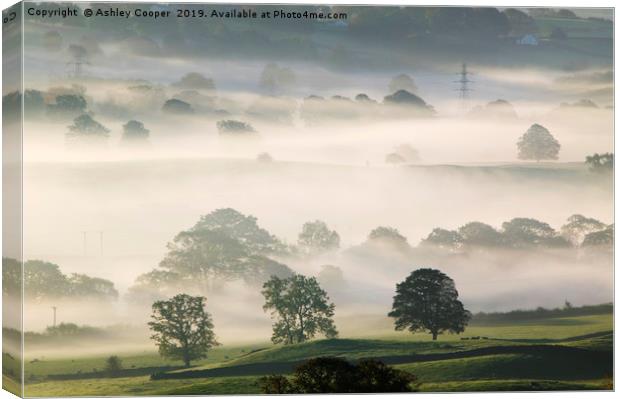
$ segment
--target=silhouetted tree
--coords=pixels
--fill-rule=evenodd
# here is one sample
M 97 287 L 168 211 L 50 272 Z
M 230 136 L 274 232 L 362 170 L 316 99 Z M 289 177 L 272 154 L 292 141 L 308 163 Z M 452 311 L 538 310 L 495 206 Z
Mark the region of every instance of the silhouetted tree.
M 185 367 L 189 367 L 192 360 L 205 358 L 209 349 L 218 344 L 216 340 L 210 315 L 205 310 L 206 297 L 192 296 L 180 293 L 169 300 L 157 301 L 152 306 L 153 312 L 151 316 L 152 321 L 147 324 L 154 333 L 151 337 L 157 344 L 161 356 L 169 358 L 182 360 Z
M 338 249 L 340 245 L 340 237 L 336 231 L 329 229 L 325 222 L 318 220 L 311 222 L 306 222 L 303 226 L 301 231 L 298 236 L 298 245 L 303 252 L 310 255 Z
M 272 317 L 277 320 L 273 326 L 272 342 L 290 344 L 303 342 L 314 337 L 318 333 L 322 333 L 328 338 L 333 338 L 337 336 L 337 331 L 333 321 L 335 305 L 329 302 L 329 297 L 314 277 L 306 277 L 302 275 L 294 275 L 288 278 L 282 279 L 274 276 L 264 284 L 262 293 L 266 301 L 263 307 L 265 311 L 271 311 Z
M 463 305 L 458 299 L 458 294 L 453 280 L 439 270 L 424 268 L 412 272 L 405 281 L 397 284 L 392 310 L 387 316 L 395 318 L 395 330 L 407 329 L 412 332 L 429 331 L 435 341 L 445 330 L 457 334 L 463 332 L 471 316 L 470 312 L 464 309 Z
M 558 159 L 559 151 L 561 147 L 559 143 L 546 128 L 538 124 L 533 124 L 524 134 L 519 140 L 517 144 L 518 150 L 518 158 L 525 160 L 536 160 L 537 162 L 541 160 L 554 160 Z

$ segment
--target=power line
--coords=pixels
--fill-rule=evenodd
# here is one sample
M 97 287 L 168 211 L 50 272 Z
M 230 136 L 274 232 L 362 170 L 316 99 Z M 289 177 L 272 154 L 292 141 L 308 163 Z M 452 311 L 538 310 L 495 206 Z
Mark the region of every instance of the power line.
M 473 73 L 468 70 L 466 63 L 462 63 L 461 70 L 458 74 L 460 78 L 453 83 L 458 83 L 459 87 L 456 89 L 459 93 L 459 98 L 463 106 L 465 106 L 469 98 L 469 93 L 474 90 L 469 86 L 475 82 L 469 78 Z

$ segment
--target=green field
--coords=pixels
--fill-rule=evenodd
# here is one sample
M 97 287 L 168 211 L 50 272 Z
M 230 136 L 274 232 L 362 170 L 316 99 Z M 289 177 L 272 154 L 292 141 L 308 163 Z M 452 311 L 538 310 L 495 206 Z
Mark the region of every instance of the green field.
M 154 352 L 120 354 L 125 368 L 120 377 L 114 378 L 102 376 L 106 356 L 75 358 L 27 359 L 26 370 L 26 396 L 150 395 L 179 394 L 187 395 L 259 393 L 257 380 L 261 375 L 277 373 L 287 374 L 301 361 L 310 357 L 325 356 L 341 356 L 351 360 L 372 357 L 415 374 L 418 378 L 416 388 L 422 391 L 473 391 L 611 389 L 613 336 L 612 314 L 600 315 L 530 320 L 482 325 L 474 323 L 463 335 L 442 335 L 435 343 L 425 334 L 385 333 L 373 338 L 346 338 L 330 340 L 317 340 L 297 345 L 277 346 L 267 343 L 235 347 L 218 347 L 210 352 L 209 358 L 198 362 L 190 369 L 183 369 L 179 363 L 161 358 Z M 157 370 L 164 373 L 163 379 L 151 380 L 150 375 Z

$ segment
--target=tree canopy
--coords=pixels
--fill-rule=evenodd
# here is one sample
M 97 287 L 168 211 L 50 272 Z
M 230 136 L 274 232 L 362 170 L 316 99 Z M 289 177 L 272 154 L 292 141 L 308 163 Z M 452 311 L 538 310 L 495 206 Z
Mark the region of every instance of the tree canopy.
M 253 134 L 257 131 L 249 124 L 241 121 L 233 120 L 222 120 L 217 122 L 216 126 L 220 134 L 234 135 Z
M 161 356 L 173 359 L 178 359 L 184 362 L 185 367 L 189 367 L 192 360 L 205 358 L 209 349 L 219 344 L 216 340 L 210 315 L 205 309 L 206 297 L 179 294 L 168 300 L 156 301 L 152 306 L 153 312 L 151 316 L 152 321 L 147 324 L 153 332 L 152 338 L 157 345 Z
M 261 285 L 272 276 L 287 277 L 293 274 L 290 268 L 268 257 L 286 252 L 287 247 L 275 237 L 257 225 L 257 218 L 248 216 L 230 208 L 216 210 L 203 216 L 192 228 L 179 232 L 168 245 L 168 252 L 156 269 L 139 277 L 130 291 L 131 296 L 137 300 L 144 300 L 161 297 L 167 294 L 177 293 L 180 286 L 202 294 L 221 288 L 226 281 L 240 280 L 250 285 Z
M 312 338 L 320 332 L 328 338 L 335 338 L 338 334 L 333 320 L 335 305 L 329 302 L 329 297 L 314 277 L 306 277 L 302 275 L 294 275 L 284 279 L 274 276 L 264 284 L 262 293 L 265 298 L 264 310 L 271 312 L 272 317 L 276 320 L 273 326 L 272 342 L 290 344 L 303 342 Z
M 517 143 L 518 151 L 518 158 L 524 160 L 534 160 L 538 161 L 545 160 L 557 160 L 561 145 L 551 134 L 546 128 L 538 124 L 533 124 L 521 137 Z
M 463 332 L 471 316 L 458 299 L 458 294 L 453 280 L 439 270 L 426 268 L 413 271 L 403 282 L 397 284 L 392 310 L 387 316 L 394 318 L 396 331 L 407 329 L 412 332 L 429 331 L 435 341 L 445 330 L 456 334 Z
M 561 235 L 575 246 L 581 245 L 588 234 L 605 229 L 607 226 L 603 223 L 595 219 L 586 217 L 580 214 L 576 214 L 569 217 L 566 224 L 561 227 Z
M 320 254 L 320 253 L 338 249 L 340 245 L 340 237 L 335 230 L 330 230 L 325 222 L 318 220 L 311 222 L 306 222 L 303 226 L 301 231 L 298 236 L 298 245 L 302 252 L 309 255 Z
M 93 138 L 104 139 L 109 136 L 109 129 L 108 129 L 100 123 L 95 120 L 88 114 L 83 114 L 74 119 L 73 124 L 69 126 L 69 132 L 67 133 L 67 137 L 74 138 Z

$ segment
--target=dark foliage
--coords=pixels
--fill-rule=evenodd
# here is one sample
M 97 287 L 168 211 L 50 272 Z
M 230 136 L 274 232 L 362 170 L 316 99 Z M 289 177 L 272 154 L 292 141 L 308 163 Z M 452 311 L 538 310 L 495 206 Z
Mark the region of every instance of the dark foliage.
M 307 361 L 297 367 L 291 379 L 280 375 L 274 375 L 261 378 L 259 382 L 262 392 L 268 394 L 327 393 L 372 393 L 395 392 L 412 392 L 412 385 L 417 379 L 411 374 L 388 366 L 382 362 L 374 359 L 363 360 L 356 364 L 349 363 L 346 359 L 332 357 L 319 357 Z
M 459 334 L 464 331 L 471 315 L 458 299 L 458 294 L 453 280 L 439 270 L 426 268 L 413 271 L 403 282 L 397 284 L 392 310 L 387 316 L 395 318 L 395 330 L 407 329 L 412 332 L 429 331 L 432 335 L 434 341 L 438 335 L 446 331 Z

